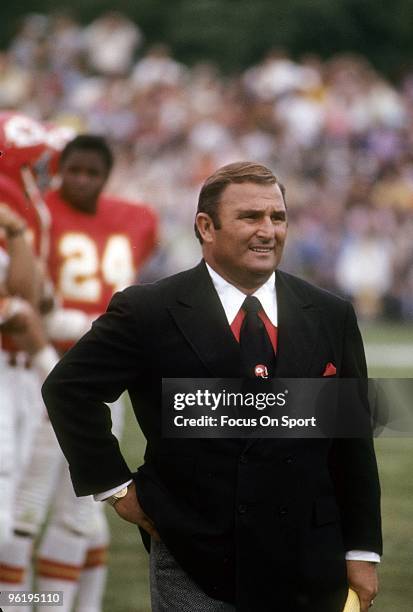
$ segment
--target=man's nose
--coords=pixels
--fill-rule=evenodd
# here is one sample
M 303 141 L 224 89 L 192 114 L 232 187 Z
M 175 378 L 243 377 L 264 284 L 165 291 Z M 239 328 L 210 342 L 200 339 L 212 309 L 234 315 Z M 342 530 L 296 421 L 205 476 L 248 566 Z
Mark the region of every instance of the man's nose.
M 257 232 L 257 236 L 258 236 L 262 239 L 270 240 L 274 238 L 275 232 L 275 228 L 271 218 L 269 217 L 264 217 L 261 221 Z
M 77 187 L 82 189 L 88 185 L 89 181 L 87 174 L 78 174 L 74 180 L 74 183 Z
M 78 173 L 76 177 L 76 181 L 78 185 L 84 186 L 85 185 L 89 182 L 89 178 L 87 174 L 88 173 Z

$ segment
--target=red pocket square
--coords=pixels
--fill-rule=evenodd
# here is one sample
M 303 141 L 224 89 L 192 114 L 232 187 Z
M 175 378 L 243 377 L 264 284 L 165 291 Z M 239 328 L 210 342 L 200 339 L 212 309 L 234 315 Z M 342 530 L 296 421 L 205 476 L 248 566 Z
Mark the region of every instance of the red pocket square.
M 329 362 L 326 366 L 322 376 L 331 376 L 335 375 L 337 371 L 335 365 L 331 362 Z

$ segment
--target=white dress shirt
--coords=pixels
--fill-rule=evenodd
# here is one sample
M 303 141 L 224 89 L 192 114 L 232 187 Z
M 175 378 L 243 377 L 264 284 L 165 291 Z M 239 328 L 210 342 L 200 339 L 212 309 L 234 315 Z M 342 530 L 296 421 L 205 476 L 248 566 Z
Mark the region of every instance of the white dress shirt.
M 222 277 L 206 263 L 206 266 L 225 312 L 229 325 L 231 325 L 240 309 L 245 299 L 246 295 Z M 274 271 L 267 281 L 252 294 L 260 300 L 263 309 L 273 325 L 277 328 L 278 320 L 278 314 L 276 294 L 275 275 Z M 346 552 L 346 560 L 357 560 L 375 562 L 380 562 L 380 556 L 373 552 L 354 550 Z M 93 495 L 96 501 L 102 501 L 130 484 L 131 480 L 108 491 Z
M 226 314 L 229 325 L 232 324 L 242 305 L 247 295 L 241 291 L 224 279 L 207 264 L 206 265 L 207 268 Z M 273 272 L 267 281 L 252 294 L 259 300 L 265 313 L 275 327 L 277 327 L 278 321 L 278 314 L 275 283 L 275 273 Z

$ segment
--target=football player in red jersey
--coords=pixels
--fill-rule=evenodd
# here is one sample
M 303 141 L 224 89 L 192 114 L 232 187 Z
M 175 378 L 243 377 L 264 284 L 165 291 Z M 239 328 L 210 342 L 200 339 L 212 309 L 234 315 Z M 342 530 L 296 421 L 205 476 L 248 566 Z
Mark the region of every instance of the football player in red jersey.
M 4 281 L 3 286 L 0 360 L 2 373 L 1 390 L 1 447 L 2 481 L 0 523 L 6 524 L 0 549 L 0 590 L 22 590 L 30 588 L 25 570 L 31 557 L 32 541 L 28 538 L 20 538 L 12 530 L 15 526 L 15 491 L 31 453 L 35 432 L 41 420 L 46 418 L 40 392 L 41 382 L 59 358 L 54 348 L 48 345 L 38 310 L 43 281 L 42 269 L 37 263 L 37 256 L 41 254 L 45 257 L 47 244 L 46 234 L 48 213 L 35 182 L 31 167 L 46 150 L 46 133 L 41 124 L 21 114 L 10 112 L 1 112 L 0 117 L 0 225 Z
M 0 115 L 0 203 L 6 204 L 21 220 L 23 238 L 27 240 L 32 249 L 27 251 L 27 265 L 22 267 L 19 280 L 19 288 L 15 293 L 28 300 L 35 310 L 39 308 L 42 294 L 46 285 L 44 271 L 49 245 L 49 212 L 36 182 L 33 167 L 45 153 L 52 158 L 56 154 L 55 139 L 53 131 L 34 119 L 13 111 L 2 111 Z M 57 353 L 50 348 L 36 357 L 41 376 L 44 377 L 57 360 Z M 17 348 L 7 336 L 3 340 L 2 348 L 12 352 Z M 0 238 L 0 244 L 5 245 L 4 241 Z M 36 264 L 28 259 L 36 259 Z M 32 294 L 27 293 L 32 287 Z M 36 278 L 29 278 L 31 274 Z
M 49 271 L 57 297 L 61 300 L 63 308 L 80 310 L 92 320 L 105 311 L 113 293 L 133 283 L 138 270 L 154 249 L 157 233 L 157 218 L 151 208 L 143 204 L 136 205 L 101 194 L 113 164 L 112 154 L 105 141 L 100 136 L 80 135 L 66 145 L 61 154 L 60 162 L 61 188 L 44 195 L 51 217 Z M 55 338 L 61 348 L 67 348 L 66 340 Z M 69 338 L 69 345 L 78 338 Z
M 140 266 L 151 253 L 156 243 L 157 217 L 148 206 L 129 203 L 101 194 L 113 164 L 112 154 L 104 139 L 93 135 L 81 135 L 68 143 L 61 153 L 60 164 L 61 187 L 46 194 L 45 198 L 51 217 L 48 268 L 60 306 L 45 317 L 48 334 L 61 351 L 67 350 L 90 326 L 91 321 L 104 311 L 113 293 L 132 283 Z M 76 612 L 100 612 L 106 572 L 105 558 L 108 541 L 108 531 L 102 505 L 91 498 L 75 498 L 65 463 L 59 474 L 58 488 L 52 494 L 53 511 L 38 551 L 37 570 L 37 585 L 40 590 L 63 590 L 65 595 L 62 612 L 70 612 L 76 596 Z M 49 500 L 48 493 L 53 490 L 53 473 L 41 468 L 45 460 L 41 453 L 36 452 L 21 485 L 17 507 L 17 527 L 21 533 L 35 535 L 46 513 Z M 114 433 L 119 436 L 123 404 L 119 401 L 111 406 Z

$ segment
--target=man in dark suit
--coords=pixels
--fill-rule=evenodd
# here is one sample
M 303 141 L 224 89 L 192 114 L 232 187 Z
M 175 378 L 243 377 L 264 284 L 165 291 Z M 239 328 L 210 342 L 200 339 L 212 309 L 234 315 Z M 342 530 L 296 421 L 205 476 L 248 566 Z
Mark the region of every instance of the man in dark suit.
M 161 437 L 160 378 L 236 378 L 242 374 L 242 340 L 247 295 L 258 299 L 258 315 L 274 350 L 269 368 L 275 377 L 317 377 L 328 374 L 351 378 L 367 377 L 362 341 L 351 304 L 277 269 L 288 229 L 284 189 L 268 168 L 248 162 L 227 165 L 208 178 L 200 193 L 195 231 L 202 245 L 203 260 L 197 267 L 150 285 L 132 287 L 114 297 L 106 314 L 96 321 L 91 331 L 66 355 L 47 380 L 43 390 L 50 417 L 68 461 L 76 494 L 110 500 L 121 517 L 139 525 L 147 546 L 151 535 L 151 584 L 153 608 L 156 612 L 208 611 L 271 612 L 339 612 L 343 608 L 349 583 L 358 593 L 365 611 L 377 592 L 376 563 L 381 553 L 379 483 L 371 439 L 253 439 L 170 439 Z M 104 402 L 113 402 L 126 388 L 129 392 L 137 419 L 147 441 L 144 465 L 133 475 L 122 457 L 117 440 L 111 435 L 109 412 Z

